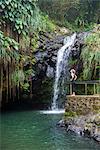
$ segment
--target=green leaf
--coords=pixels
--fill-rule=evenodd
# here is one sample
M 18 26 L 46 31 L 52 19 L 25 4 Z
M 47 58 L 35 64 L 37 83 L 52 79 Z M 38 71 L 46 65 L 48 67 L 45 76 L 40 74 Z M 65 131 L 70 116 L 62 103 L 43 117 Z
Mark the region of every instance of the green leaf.
M 3 3 L 1 6 L 4 10 L 5 6 Z
M 18 24 L 17 26 L 16 24 L 15 27 L 18 31 L 19 27 Z
M 21 30 L 18 30 L 18 34 L 21 34 Z
M 6 4 L 8 5 L 9 4 L 9 0 L 5 1 Z
M 17 4 L 15 3 L 14 7 L 17 8 Z
M 23 29 L 23 25 L 21 23 L 20 25 L 20 29 Z
M 18 46 L 16 45 L 14 45 L 15 50 L 18 50 Z

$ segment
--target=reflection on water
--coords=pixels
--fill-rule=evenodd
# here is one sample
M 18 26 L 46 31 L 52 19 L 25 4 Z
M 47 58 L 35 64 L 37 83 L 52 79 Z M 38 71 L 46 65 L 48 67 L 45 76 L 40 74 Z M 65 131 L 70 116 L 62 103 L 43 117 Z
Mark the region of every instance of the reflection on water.
M 82 137 L 72 134 L 66 132 L 65 129 L 57 127 L 56 124 L 62 116 L 64 114 L 44 114 L 39 111 L 26 111 L 22 112 L 17 112 L 5 113 L 1 115 L 1 150 L 99 150 L 100 147 L 99 146 L 96 142 L 87 138 Z

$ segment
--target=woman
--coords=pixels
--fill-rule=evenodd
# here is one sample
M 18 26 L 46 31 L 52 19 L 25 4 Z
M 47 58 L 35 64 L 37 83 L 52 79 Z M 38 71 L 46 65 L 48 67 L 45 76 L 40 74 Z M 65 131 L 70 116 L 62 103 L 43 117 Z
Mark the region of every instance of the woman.
M 75 96 L 75 83 L 74 82 L 77 78 L 76 73 L 77 72 L 73 69 L 70 70 L 71 76 L 70 82 L 71 80 L 72 82 L 72 96 Z

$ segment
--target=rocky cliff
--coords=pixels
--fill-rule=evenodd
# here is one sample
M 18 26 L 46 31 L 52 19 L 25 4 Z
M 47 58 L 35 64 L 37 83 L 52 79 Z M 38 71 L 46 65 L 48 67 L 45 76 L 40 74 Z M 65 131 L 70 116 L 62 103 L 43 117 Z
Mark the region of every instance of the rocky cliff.
M 38 103 L 44 102 L 43 103 L 51 104 L 51 101 L 53 93 L 53 87 L 55 72 L 56 67 L 57 53 L 60 48 L 66 43 L 66 37 L 70 34 L 68 30 L 64 28 L 60 28 L 59 31 L 60 32 L 50 33 L 41 32 L 39 36 L 38 47 L 35 51 L 34 54 L 36 60 L 36 64 L 35 64 L 34 68 L 36 72 L 36 75 L 33 80 L 33 96 L 34 100 L 36 99 Z M 89 34 L 84 32 L 82 33 L 77 33 L 76 40 L 75 38 L 75 43 L 72 47 L 71 53 L 70 54 L 70 58 L 77 59 L 79 59 L 83 45 L 84 45 L 84 38 Z M 78 72 L 78 68 L 80 71 L 81 67 L 80 64 L 77 64 L 77 66 L 75 66 Z M 70 64 L 68 69 L 70 69 Z M 42 102 L 41 100 L 42 98 Z

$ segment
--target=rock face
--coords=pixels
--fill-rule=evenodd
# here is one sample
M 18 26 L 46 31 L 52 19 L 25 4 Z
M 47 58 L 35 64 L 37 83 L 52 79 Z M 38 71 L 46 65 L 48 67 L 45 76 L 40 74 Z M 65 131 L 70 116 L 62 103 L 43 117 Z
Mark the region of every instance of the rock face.
M 80 135 L 85 136 L 92 138 L 100 143 L 100 113 L 98 114 L 94 114 L 96 115 L 91 114 L 85 115 L 87 116 L 82 116 L 73 118 L 69 118 L 69 117 L 64 120 L 67 131 L 71 131 L 75 133 Z
M 39 65 L 43 64 L 41 65 L 45 66 L 45 67 L 48 72 L 48 68 L 48 66 L 50 71 L 50 68 L 54 70 L 55 70 L 56 61 L 57 57 L 57 53 L 60 48 L 66 43 L 66 39 L 67 35 L 62 35 L 55 33 L 56 34 L 41 33 L 39 39 L 39 46 L 38 48 L 34 53 L 36 60 L 37 64 Z M 80 53 L 81 51 L 81 47 L 82 47 L 84 43 L 84 38 L 89 34 L 84 32 L 83 33 L 77 34 L 77 36 L 75 42 L 75 43 L 72 48 L 71 53 L 71 57 L 75 58 L 79 58 Z M 54 73 L 50 73 L 52 78 Z M 40 67 L 41 69 L 43 68 L 41 67 Z M 47 72 L 47 77 L 48 75 L 48 74 Z
M 63 45 L 63 41 L 65 37 L 65 35 L 58 35 L 54 33 L 55 34 L 46 33 L 42 32 L 41 34 L 40 32 L 39 42 L 39 46 L 35 53 L 34 54 L 36 61 L 36 65 L 39 70 L 38 74 L 39 73 L 41 72 L 41 69 L 45 74 L 47 77 L 54 77 L 54 73 L 56 62 L 57 56 L 57 52 Z
M 38 103 L 38 104 L 42 103 L 47 106 L 46 107 L 44 106 L 46 108 L 50 106 L 52 98 L 53 92 L 53 86 L 55 71 L 56 66 L 57 52 L 63 45 L 63 41 L 65 37 L 65 35 L 63 35 L 55 33 L 47 33 L 41 32 L 39 36 L 39 42 L 38 40 L 39 45 L 37 49 L 34 53 L 33 55 L 34 55 L 36 62 L 34 69 L 36 73 L 35 78 L 33 80 L 33 96 L 34 102 Z
M 38 49 L 34 52 L 34 55 L 36 60 L 36 64 L 40 71 L 44 71 L 48 78 L 50 74 L 50 77 L 54 77 L 55 67 L 56 66 L 57 54 L 58 50 L 66 43 L 66 39 L 67 35 L 63 35 L 55 33 L 49 34 L 51 33 L 47 33 L 41 32 L 40 34 L 39 41 L 39 45 Z M 71 56 L 69 57 L 78 58 L 79 58 L 80 52 L 81 54 L 81 49 L 84 43 L 84 38 L 89 34 L 85 32 L 77 34 L 76 38 L 75 43 L 72 47 L 71 54 L 70 54 Z
M 65 37 L 67 37 L 65 30 L 65 35 L 60 33 L 59 35 L 57 32 L 53 33 L 47 33 L 41 32 L 39 36 L 38 47 L 36 51 L 35 49 L 34 55 L 36 62 L 35 66 L 34 67 L 35 72 L 36 70 L 36 75 L 33 80 L 33 95 L 34 99 L 37 99 L 40 103 L 39 99 L 48 99 L 50 101 L 52 99 L 53 91 L 53 85 L 55 73 L 56 67 L 57 53 L 60 48 L 66 43 L 66 41 Z M 70 52 L 70 57 L 77 58 L 79 58 L 81 51 L 81 49 L 84 43 L 84 39 L 86 35 L 87 37 L 87 33 L 81 33 L 76 35 L 75 43 L 72 47 L 71 54 Z M 45 84 L 46 82 L 46 86 Z

